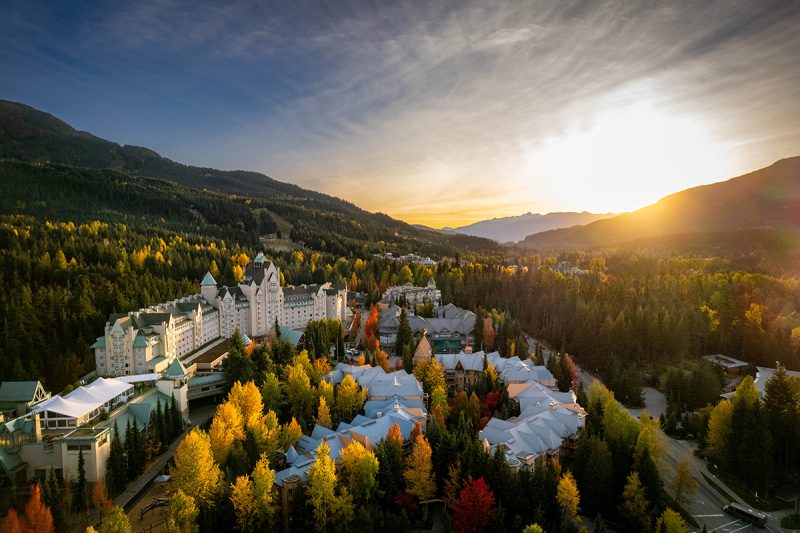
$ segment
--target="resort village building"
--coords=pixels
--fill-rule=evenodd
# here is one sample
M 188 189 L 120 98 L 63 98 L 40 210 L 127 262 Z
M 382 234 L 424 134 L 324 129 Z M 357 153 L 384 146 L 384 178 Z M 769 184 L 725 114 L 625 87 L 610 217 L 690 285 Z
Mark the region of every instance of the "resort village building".
M 302 330 L 309 320 L 338 319 L 344 323 L 346 315 L 346 288 L 329 284 L 280 287 L 280 270 L 260 253 L 246 268 L 243 279 L 236 287 L 218 286 L 212 275 L 208 272 L 200 284 L 200 293 L 124 314 L 111 314 L 106 325 L 104 335 L 98 338 L 92 347 L 95 351 L 97 374 L 103 376 L 122 376 L 164 371 L 174 358 L 181 359 L 220 337 L 229 338 L 237 328 L 243 334 L 257 339 L 273 332 L 276 319 L 279 325 Z
M 430 303 L 438 307 L 441 303 L 441 291 L 436 286 L 435 279 L 431 278 L 425 287 L 418 287 L 409 282 L 402 285 L 390 287 L 384 294 L 381 301 L 388 304 L 408 305 L 413 306 L 419 304 Z

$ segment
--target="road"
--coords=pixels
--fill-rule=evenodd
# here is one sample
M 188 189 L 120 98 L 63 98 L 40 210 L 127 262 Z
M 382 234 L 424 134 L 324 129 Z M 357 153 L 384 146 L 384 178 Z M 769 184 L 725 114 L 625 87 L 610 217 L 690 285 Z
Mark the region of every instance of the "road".
M 670 474 L 675 472 L 678 463 L 686 459 L 694 476 L 698 483 L 698 487 L 686 509 L 697 521 L 701 526 L 705 525 L 709 532 L 714 531 L 721 533 L 768 531 L 774 532 L 791 531 L 780 528 L 780 519 L 785 513 L 769 518 L 766 529 L 761 529 L 725 513 L 721 510 L 729 501 L 718 492 L 706 479 L 703 474 L 712 480 L 727 493 L 734 497 L 740 503 L 748 507 L 750 506 L 708 470 L 706 462 L 694 455 L 696 446 L 693 442 L 675 439 L 663 433 L 664 452 L 660 462 L 661 470 Z M 645 392 L 645 408 L 655 417 L 664 412 L 666 405 L 666 400 L 660 392 L 649 387 Z M 580 379 L 587 388 L 595 378 L 589 373 L 580 369 Z M 644 409 L 628 409 L 632 417 L 638 418 Z
M 766 529 L 761 529 L 727 514 L 722 511 L 723 506 L 729 503 L 703 476 L 703 474 L 712 480 L 727 493 L 734 497 L 737 502 L 749 507 L 736 493 L 728 488 L 708 470 L 706 462 L 694 455 L 696 446 L 693 442 L 675 439 L 663 434 L 664 451 L 660 466 L 662 471 L 670 473 L 675 472 L 677 464 L 686 459 L 694 476 L 698 483 L 698 489 L 687 506 L 687 510 L 701 526 L 705 525 L 709 532 L 728 533 L 740 532 L 745 533 L 760 531 L 787 532 L 792 531 L 780 528 L 780 517 L 785 516 L 788 511 L 771 514 L 767 513 L 769 517 Z M 651 415 L 658 416 L 666 411 L 666 398 L 654 388 L 645 388 L 645 407 Z M 592 382 L 598 378 L 576 365 L 580 380 L 587 391 Z M 627 409 L 633 417 L 638 418 L 644 409 Z M 531 349 L 535 347 L 535 339 L 528 338 Z M 543 352 L 547 358 L 551 352 L 543 346 Z

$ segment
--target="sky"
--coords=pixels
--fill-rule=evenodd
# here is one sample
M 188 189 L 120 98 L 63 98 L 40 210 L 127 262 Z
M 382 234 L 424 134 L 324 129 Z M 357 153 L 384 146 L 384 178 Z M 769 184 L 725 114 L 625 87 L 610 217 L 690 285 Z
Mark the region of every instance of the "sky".
M 11 0 L 4 3 L 0 26 L 0 98 L 28 104 L 53 114 L 77 128 L 116 142 L 149 147 L 178 162 L 217 168 L 252 170 L 346 199 L 365 209 L 436 227 L 464 225 L 482 219 L 533 212 L 570 211 L 617 212 L 634 210 L 680 189 L 737 176 L 800 152 L 800 1 L 636 1 L 417 2 L 220 2 L 153 0 L 106 2 Z

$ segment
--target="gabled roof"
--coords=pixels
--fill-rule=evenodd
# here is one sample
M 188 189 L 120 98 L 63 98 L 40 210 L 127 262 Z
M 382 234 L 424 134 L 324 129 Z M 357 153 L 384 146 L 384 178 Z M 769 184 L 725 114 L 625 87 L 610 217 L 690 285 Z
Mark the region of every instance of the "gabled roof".
M 298 330 L 291 328 L 287 326 L 280 326 L 280 336 L 281 340 L 291 343 L 293 346 L 297 347 L 304 333 L 303 331 Z
M 5 381 L 0 386 L 0 401 L 5 402 L 27 402 L 31 401 L 35 398 L 37 391 L 41 386 L 40 381 Z
M 186 376 L 187 372 L 186 368 L 178 358 L 175 358 L 169 365 L 165 373 L 165 377 L 172 378 L 181 378 Z
M 103 349 L 106 347 L 105 336 L 100 337 L 96 338 L 96 342 L 92 345 L 91 346 L 92 349 Z
M 207 272 L 201 282 L 201 287 L 206 286 L 212 286 L 216 287 L 217 284 L 214 278 L 211 274 L 210 272 Z

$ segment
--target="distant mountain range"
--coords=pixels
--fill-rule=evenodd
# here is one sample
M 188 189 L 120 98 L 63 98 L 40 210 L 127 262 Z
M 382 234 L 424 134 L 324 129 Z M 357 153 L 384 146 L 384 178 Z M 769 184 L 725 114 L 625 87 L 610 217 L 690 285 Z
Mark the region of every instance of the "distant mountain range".
M 519 245 L 526 248 L 546 251 L 583 249 L 645 242 L 678 244 L 682 239 L 694 243 L 735 242 L 742 246 L 747 239 L 742 235 L 771 235 L 768 241 L 795 242 L 800 228 L 800 156 L 780 160 L 768 167 L 725 181 L 692 188 L 673 194 L 639 210 L 580 226 L 540 232 L 526 237 Z
M 523 239 L 527 236 L 539 232 L 585 224 L 614 216 L 614 214 L 598 214 L 585 212 L 553 212 L 545 214 L 529 213 L 517 216 L 512 216 L 480 221 L 464 226 L 453 228 L 447 227 L 437 231 L 445 233 L 454 233 L 491 239 L 500 242 L 515 242 Z M 422 228 L 433 229 L 423 226 L 416 226 Z
M 118 144 L 75 129 L 54 116 L 20 103 L 0 100 L 0 203 L 7 213 L 23 212 L 41 218 L 58 214 L 80 219 L 89 217 L 146 220 L 155 210 L 181 224 L 197 219 L 212 226 L 254 232 L 282 225 L 294 241 L 302 241 L 311 248 L 343 255 L 356 252 L 416 253 L 435 256 L 450 255 L 465 251 L 484 252 L 497 251 L 499 245 L 487 239 L 422 230 L 381 213 L 370 213 L 344 200 L 273 179 L 263 174 L 249 171 L 225 171 L 181 164 L 170 160 L 147 148 Z M 117 202 L 122 196 L 129 200 L 125 203 Z M 104 204 L 100 196 L 112 199 Z

